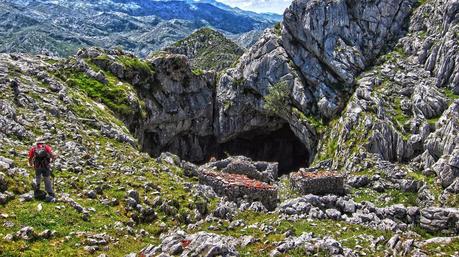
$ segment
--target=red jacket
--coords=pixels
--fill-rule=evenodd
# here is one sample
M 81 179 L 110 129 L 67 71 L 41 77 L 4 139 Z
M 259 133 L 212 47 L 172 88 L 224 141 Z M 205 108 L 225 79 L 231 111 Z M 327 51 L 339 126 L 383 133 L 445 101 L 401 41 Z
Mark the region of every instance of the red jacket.
M 38 144 L 38 145 L 33 147 L 30 149 L 28 154 L 29 162 L 32 161 L 35 156 L 35 151 L 37 148 L 38 147 L 42 147 L 42 144 Z M 48 154 L 49 154 L 50 158 L 53 156 L 52 148 L 48 145 L 45 145 L 45 149 Z M 39 168 L 37 163 L 34 163 L 34 169 Z M 46 164 L 49 165 L 49 164 L 50 163 Z

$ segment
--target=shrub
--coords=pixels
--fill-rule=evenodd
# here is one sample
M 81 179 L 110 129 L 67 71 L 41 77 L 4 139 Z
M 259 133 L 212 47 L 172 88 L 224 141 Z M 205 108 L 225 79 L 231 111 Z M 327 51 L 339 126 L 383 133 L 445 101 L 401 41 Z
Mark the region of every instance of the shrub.
M 275 114 L 290 113 L 290 109 L 289 105 L 290 99 L 290 89 L 288 83 L 284 81 L 282 81 L 272 86 L 269 90 L 269 94 L 264 97 L 265 103 L 265 109 Z

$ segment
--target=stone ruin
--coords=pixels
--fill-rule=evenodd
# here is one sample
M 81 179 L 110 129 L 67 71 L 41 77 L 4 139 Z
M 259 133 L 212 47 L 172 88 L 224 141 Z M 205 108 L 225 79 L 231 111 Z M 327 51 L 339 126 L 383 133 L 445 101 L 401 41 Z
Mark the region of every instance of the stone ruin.
M 278 199 L 277 194 L 277 188 L 267 183 L 274 182 L 277 177 L 277 163 L 261 162 L 254 162 L 246 157 L 238 156 L 222 160 L 209 163 L 200 167 L 199 178 L 200 183 L 211 186 L 218 195 L 225 196 L 231 201 L 236 201 L 240 199 L 244 199 L 250 202 L 260 201 L 268 210 L 273 210 L 276 208 Z
M 278 176 L 278 163 L 274 162 L 254 161 L 247 157 L 243 156 L 234 156 L 226 159 L 212 162 L 205 164 L 202 168 L 206 170 L 219 170 L 225 173 L 244 175 L 252 179 L 259 180 L 264 182 L 269 183 L 275 182 Z
M 293 188 L 299 191 L 303 194 L 325 195 L 326 194 L 341 195 L 345 195 L 344 182 L 344 177 L 335 172 L 328 171 L 322 170 L 311 170 L 301 169 L 300 171 L 296 172 L 290 174 L 290 180 Z
M 273 210 L 276 208 L 278 199 L 277 196 L 277 188 L 261 181 L 251 179 L 244 175 L 233 174 L 220 172 L 204 172 L 199 175 L 200 183 L 211 186 L 218 195 L 224 195 L 231 201 L 236 201 L 239 199 L 244 199 L 250 202 L 260 201 L 268 210 Z
M 273 185 L 276 181 L 278 177 L 278 163 L 258 161 L 252 161 L 250 158 L 242 156 L 234 156 L 226 159 L 210 162 L 199 167 L 197 174 L 201 183 L 211 186 L 218 195 L 228 197 L 229 200 L 236 202 L 242 198 L 250 202 L 260 201 L 269 211 L 275 209 L 278 201 L 277 193 L 277 188 Z M 293 189 L 297 190 L 303 194 L 326 195 L 326 194 L 341 195 L 345 195 L 344 182 L 344 177 L 321 166 L 319 167 L 306 169 L 304 168 L 297 172 L 290 173 L 290 179 Z

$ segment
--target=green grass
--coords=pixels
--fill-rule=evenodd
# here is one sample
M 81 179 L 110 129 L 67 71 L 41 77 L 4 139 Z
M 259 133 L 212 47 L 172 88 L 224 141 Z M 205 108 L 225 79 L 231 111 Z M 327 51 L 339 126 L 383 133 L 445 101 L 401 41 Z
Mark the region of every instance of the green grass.
M 395 121 L 397 122 L 399 127 L 403 130 L 403 126 L 410 120 L 410 117 L 404 113 L 402 109 L 401 108 L 401 98 L 399 97 L 395 97 L 393 104 L 395 106 L 393 106 L 395 114 L 394 117 Z
M 388 206 L 396 204 L 402 204 L 406 206 L 416 206 L 417 193 L 408 192 L 403 192 L 395 189 L 391 189 L 387 190 L 383 193 L 376 192 L 372 189 L 368 188 L 360 188 L 358 189 L 353 189 L 351 194 L 352 194 L 354 200 L 358 203 L 365 201 L 374 203 L 377 207 L 381 207 Z M 387 197 L 380 197 L 384 194 Z
M 51 65 L 53 65 L 60 62 L 58 61 L 60 60 L 52 59 L 46 59 L 45 62 Z
M 459 238 L 455 238 L 450 244 L 441 244 L 433 243 L 425 245 L 422 249 L 427 252 L 431 254 L 431 256 L 440 256 L 440 254 L 443 256 L 456 256 L 459 252 Z
M 125 88 L 121 86 L 110 84 L 103 84 L 96 80 L 89 77 L 82 73 L 77 73 L 71 75 L 67 81 L 70 86 L 77 87 L 85 93 L 90 97 L 105 104 L 108 107 L 116 113 L 124 115 L 129 115 L 134 113 L 131 107 L 128 99 L 128 95 Z
M 443 191 L 443 189 L 441 185 L 436 182 L 436 177 L 434 176 L 427 176 L 419 172 L 412 171 L 407 173 L 407 177 L 416 180 L 421 181 L 428 185 L 431 192 L 434 196 L 435 197 L 435 201 L 438 202 L 439 197 Z
M 152 76 L 155 74 L 154 67 L 149 63 L 148 62 L 135 57 L 123 56 L 119 56 L 117 59 L 126 67 L 133 70 L 141 72 L 142 76 Z
M 417 5 L 420 6 L 421 6 L 428 2 L 430 0 L 418 0 L 418 1 Z
M 455 94 L 454 93 L 452 89 L 448 88 L 445 88 L 442 90 L 445 95 L 450 101 L 451 102 L 455 100 L 459 99 L 459 95 Z
M 197 76 L 202 76 L 204 73 L 205 72 L 201 69 L 194 69 L 193 68 L 192 73 Z
M 435 127 L 436 123 L 439 121 L 440 117 L 439 115 L 439 117 L 435 117 L 433 118 L 427 119 L 428 124 L 433 127 Z
M 326 125 L 324 125 L 324 122 L 319 118 L 315 116 L 311 115 L 306 115 L 296 107 L 292 107 L 292 113 L 297 116 L 300 120 L 301 121 L 306 122 L 312 126 L 316 129 L 317 133 L 322 134 L 325 129 L 326 129 Z

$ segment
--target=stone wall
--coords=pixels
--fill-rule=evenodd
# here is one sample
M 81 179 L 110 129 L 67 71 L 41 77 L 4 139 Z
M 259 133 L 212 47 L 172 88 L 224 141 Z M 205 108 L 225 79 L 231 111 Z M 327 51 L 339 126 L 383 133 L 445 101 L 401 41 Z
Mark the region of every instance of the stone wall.
M 253 180 L 244 175 L 233 174 L 207 171 L 199 173 L 199 183 L 211 186 L 218 195 L 227 197 L 231 201 L 236 201 L 239 199 L 244 199 L 251 202 L 259 201 L 269 210 L 273 210 L 276 208 L 278 199 L 277 194 L 277 188 L 261 181 Z
M 293 188 L 298 190 L 304 194 L 310 194 L 323 195 L 328 194 L 343 195 L 345 191 L 344 190 L 344 177 L 331 172 L 308 172 L 298 171 L 300 172 L 290 173 L 290 180 Z
M 428 231 L 433 232 L 440 232 L 448 234 L 455 234 L 459 233 L 459 209 L 455 208 L 440 208 L 432 207 L 430 208 L 425 208 L 420 211 L 421 216 L 420 221 L 420 226 Z

